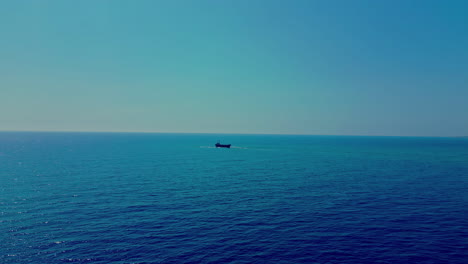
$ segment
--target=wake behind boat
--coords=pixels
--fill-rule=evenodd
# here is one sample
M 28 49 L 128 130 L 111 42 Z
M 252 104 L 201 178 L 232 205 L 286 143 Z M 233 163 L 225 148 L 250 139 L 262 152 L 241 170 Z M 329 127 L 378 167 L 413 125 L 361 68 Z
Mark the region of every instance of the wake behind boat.
M 230 148 L 231 144 L 220 144 L 219 140 L 215 145 L 217 149 L 218 148 Z

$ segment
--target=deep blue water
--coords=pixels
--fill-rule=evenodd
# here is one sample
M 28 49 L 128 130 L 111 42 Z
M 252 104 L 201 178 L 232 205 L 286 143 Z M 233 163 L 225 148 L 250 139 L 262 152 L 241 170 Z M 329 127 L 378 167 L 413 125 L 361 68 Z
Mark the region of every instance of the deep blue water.
M 87 133 L 49 133 L 1 132 L 0 137 L 0 263 L 309 263 L 468 263 L 468 138 L 427 138 L 239 135 Z M 232 149 L 217 149 L 213 147 L 217 139 L 234 145 Z

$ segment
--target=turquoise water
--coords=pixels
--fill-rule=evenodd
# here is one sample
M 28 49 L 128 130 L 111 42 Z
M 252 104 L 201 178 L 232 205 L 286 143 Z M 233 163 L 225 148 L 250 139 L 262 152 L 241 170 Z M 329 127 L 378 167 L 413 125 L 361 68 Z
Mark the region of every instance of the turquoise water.
M 0 140 L 0 263 L 331 263 L 468 263 L 468 140 L 460 138 L 419 138 L 373 137 L 171 134 L 93 133 L 47 133 L 1 132 Z M 231 149 L 215 149 L 216 140 L 234 145 Z

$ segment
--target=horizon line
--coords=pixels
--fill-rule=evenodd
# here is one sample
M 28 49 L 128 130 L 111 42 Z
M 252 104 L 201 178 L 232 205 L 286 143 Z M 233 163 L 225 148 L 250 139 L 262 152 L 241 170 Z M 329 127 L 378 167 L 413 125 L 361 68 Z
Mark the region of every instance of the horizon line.
M 136 134 L 210 134 L 217 135 L 221 134 L 228 135 L 265 135 L 288 136 L 332 136 L 355 137 L 419 137 L 432 138 L 430 137 L 439 138 L 468 138 L 468 136 L 420 136 L 398 135 L 364 135 L 360 134 L 356 135 L 338 134 L 320 134 L 282 133 L 242 133 L 214 132 L 175 132 L 141 131 L 92 131 L 88 130 L 84 131 L 62 130 L 0 130 L 0 133 L 8 132 L 43 133 L 97 133 Z

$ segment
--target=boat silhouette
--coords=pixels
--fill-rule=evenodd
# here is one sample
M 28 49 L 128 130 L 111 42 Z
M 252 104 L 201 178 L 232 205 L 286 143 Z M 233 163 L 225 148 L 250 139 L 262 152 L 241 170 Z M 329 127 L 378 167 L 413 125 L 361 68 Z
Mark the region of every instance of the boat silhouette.
M 231 144 L 220 144 L 219 140 L 215 145 L 217 149 L 218 148 L 230 148 Z

